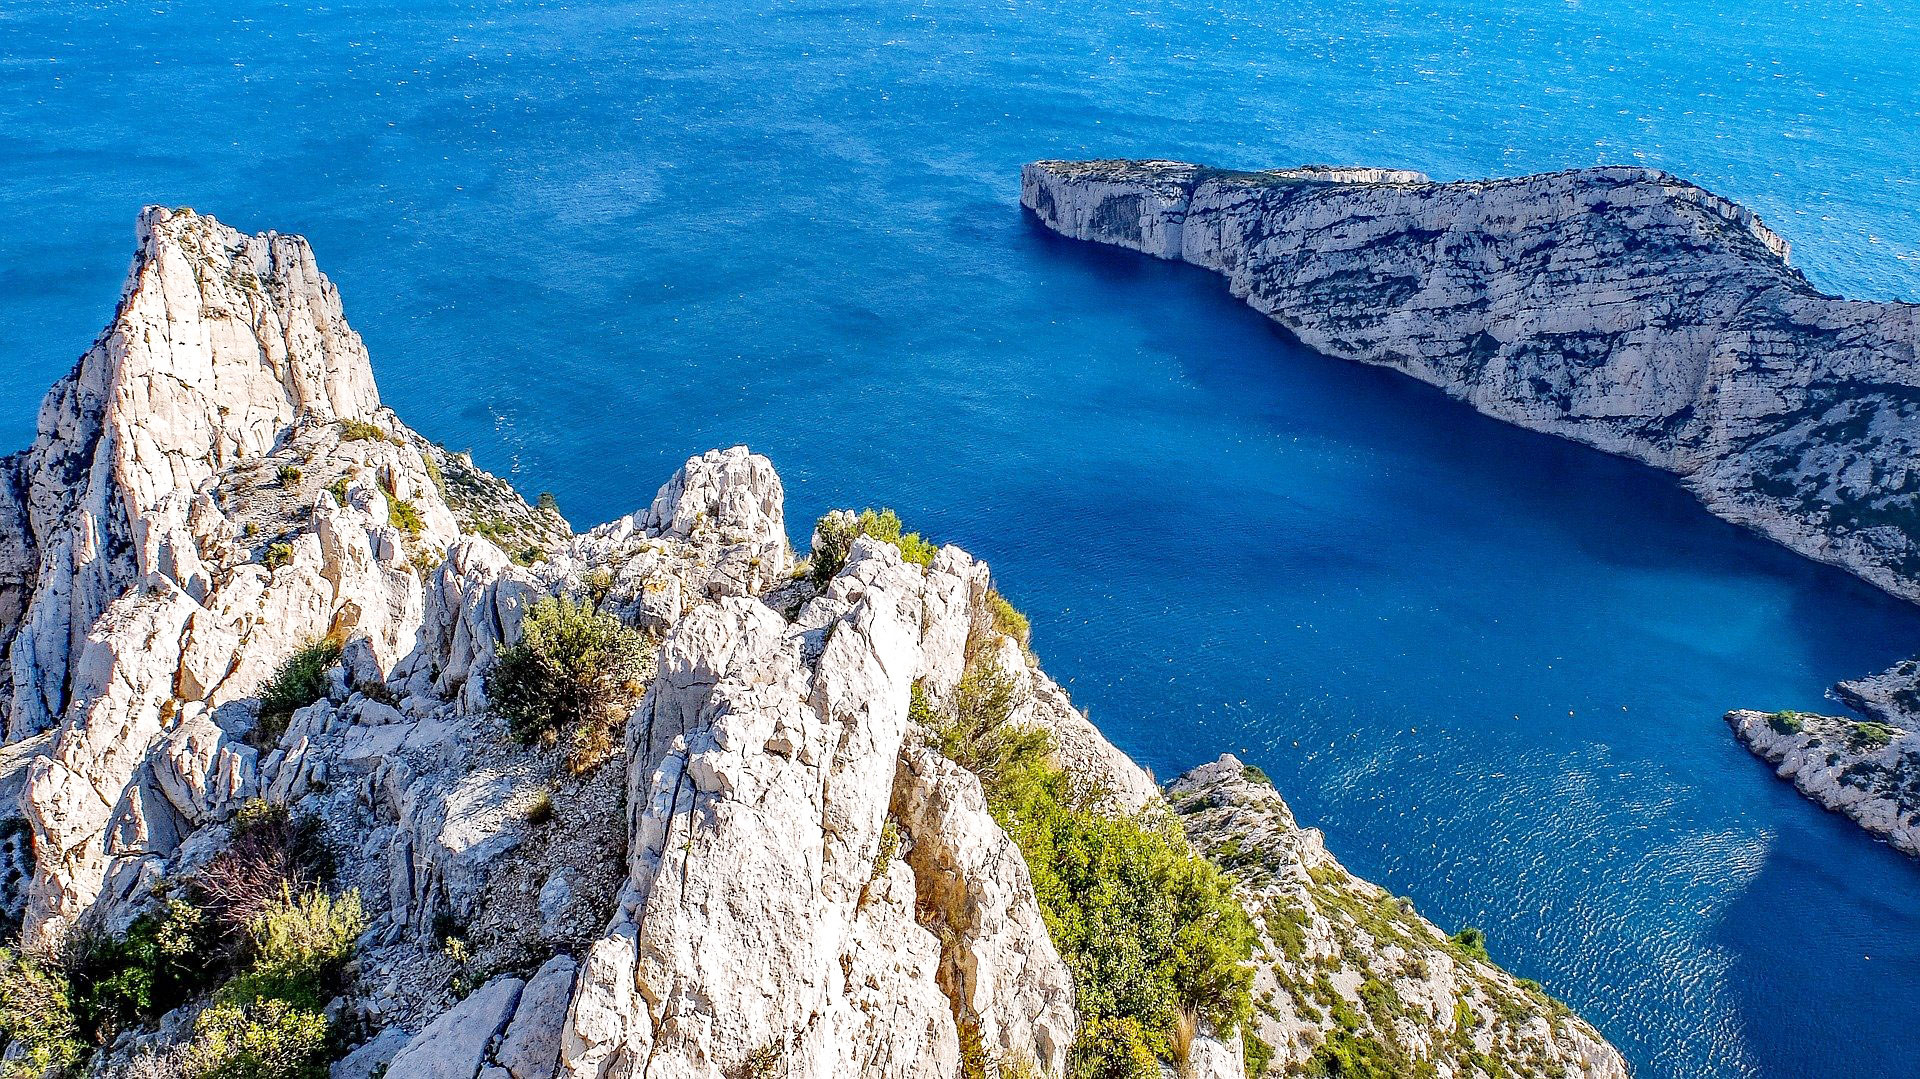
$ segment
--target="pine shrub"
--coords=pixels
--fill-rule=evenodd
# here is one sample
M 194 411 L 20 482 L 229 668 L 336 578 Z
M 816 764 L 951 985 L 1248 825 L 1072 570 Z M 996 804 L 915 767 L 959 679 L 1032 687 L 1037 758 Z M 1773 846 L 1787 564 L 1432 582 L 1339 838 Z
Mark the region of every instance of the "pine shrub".
M 810 556 L 810 574 L 816 583 L 824 585 L 842 569 L 858 536 L 865 535 L 894 545 L 901 553 L 903 560 L 924 567 L 930 565 L 939 548 L 917 533 L 903 533 L 902 521 L 893 510 L 868 508 L 855 515 L 844 512 L 828 513 L 816 522 L 813 547 Z

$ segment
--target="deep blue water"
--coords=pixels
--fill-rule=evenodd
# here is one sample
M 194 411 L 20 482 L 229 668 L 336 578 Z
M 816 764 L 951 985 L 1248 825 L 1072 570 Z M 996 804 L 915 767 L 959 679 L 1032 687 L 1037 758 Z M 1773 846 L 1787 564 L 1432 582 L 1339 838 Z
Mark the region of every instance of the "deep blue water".
M 1898 0 L 1839 5 L 1800 0 L 1295 0 L 1291 3 L 819 2 L 189 4 L 0 2 L 0 449 L 26 443 L 36 400 L 109 318 L 141 203 L 189 204 L 246 228 L 308 233 L 372 351 L 386 398 L 411 422 L 590 523 L 638 507 L 688 452 L 745 441 L 774 457 L 787 481 L 794 532 L 831 504 L 892 504 L 916 527 L 985 555 L 1034 620 L 1038 651 L 1112 738 L 1165 776 L 1226 749 L 1256 760 L 1353 869 L 1413 898 L 1443 926 L 1483 925 L 1497 957 L 1575 1004 L 1648 1076 L 1901 1076 L 1920 1054 L 1920 868 L 1801 799 L 1733 743 L 1719 717 L 1729 706 L 1820 708 L 1825 686 L 1920 651 L 1920 612 L 1710 519 L 1666 476 L 1486 420 L 1399 376 L 1318 358 L 1287 342 L 1201 272 L 1059 241 L 1020 216 L 1016 168 L 1037 156 L 1177 156 L 1248 168 L 1329 160 L 1417 167 L 1444 178 L 1636 161 L 1672 169 L 1756 208 L 1798 247 L 1796 259 L 1823 288 L 1867 297 L 1920 297 L 1919 16 Z

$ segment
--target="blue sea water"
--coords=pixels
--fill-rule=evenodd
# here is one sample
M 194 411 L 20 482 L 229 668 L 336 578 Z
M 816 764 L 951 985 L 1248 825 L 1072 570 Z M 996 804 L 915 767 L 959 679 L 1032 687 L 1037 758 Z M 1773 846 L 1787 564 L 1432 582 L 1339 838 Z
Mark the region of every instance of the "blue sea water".
M 1486 420 L 1401 376 L 1319 358 L 1289 343 L 1202 272 L 1052 238 L 1018 212 L 1017 166 L 1040 156 L 1173 156 L 1244 168 L 1326 161 L 1417 167 L 1444 179 L 1629 161 L 1669 168 L 1757 209 L 1796 245 L 1796 260 L 1823 289 L 1871 298 L 1920 297 L 1919 14 L 1901 0 L 1339 0 L 1083 3 L 1052 0 L 285 3 L 0 2 L 0 448 L 26 444 L 38 398 L 109 318 L 142 203 L 190 204 L 242 227 L 307 233 L 371 348 L 385 397 L 408 421 L 590 523 L 636 508 L 689 452 L 746 441 L 782 467 L 794 532 L 831 505 L 891 504 L 915 527 L 983 554 L 1034 622 L 1038 652 L 1113 739 L 1164 776 L 1229 749 L 1260 764 L 1352 869 L 1408 896 L 1443 926 L 1482 925 L 1496 957 L 1573 1003 L 1649 1077 L 1914 1074 L 1920 1038 L 1920 867 L 1803 800 L 1733 743 L 1719 716 L 1730 706 L 1820 708 L 1827 685 L 1920 652 L 1920 611 L 1711 519 L 1662 474 Z

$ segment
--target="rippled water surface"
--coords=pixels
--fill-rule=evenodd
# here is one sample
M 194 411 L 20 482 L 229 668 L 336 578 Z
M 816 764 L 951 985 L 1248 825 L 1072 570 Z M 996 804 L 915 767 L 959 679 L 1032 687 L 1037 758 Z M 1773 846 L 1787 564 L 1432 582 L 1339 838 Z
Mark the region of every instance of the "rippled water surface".
M 1662 475 L 1488 421 L 1397 375 L 1324 360 L 1287 343 L 1203 273 L 1048 237 L 1017 211 L 1017 165 L 1038 156 L 1177 156 L 1248 168 L 1329 160 L 1412 167 L 1446 178 L 1634 161 L 1669 168 L 1756 208 L 1797 246 L 1796 259 L 1823 288 L 1869 297 L 1920 297 L 1919 18 L 1907 3 L 1792 0 L 1295 0 L 1291 3 L 823 2 L 286 4 L 64 3 L 0 3 L 0 446 L 25 444 L 38 398 L 109 318 L 141 203 L 190 204 L 243 227 L 308 233 L 371 349 L 386 397 L 411 423 L 591 522 L 638 507 L 688 452 L 743 441 L 773 455 L 787 481 L 794 532 L 830 504 L 891 503 L 916 526 L 984 554 L 1034 619 L 1039 652 L 1112 738 L 1165 776 L 1226 749 L 1258 761 L 1354 870 L 1412 897 L 1443 926 L 1484 925 L 1496 956 L 1589 1015 L 1646 1076 L 1900 1076 L 1920 1053 L 1920 869 L 1796 796 L 1733 743 L 1719 717 L 1730 706 L 1819 708 L 1826 685 L 1920 651 L 1920 612 L 1715 522 Z

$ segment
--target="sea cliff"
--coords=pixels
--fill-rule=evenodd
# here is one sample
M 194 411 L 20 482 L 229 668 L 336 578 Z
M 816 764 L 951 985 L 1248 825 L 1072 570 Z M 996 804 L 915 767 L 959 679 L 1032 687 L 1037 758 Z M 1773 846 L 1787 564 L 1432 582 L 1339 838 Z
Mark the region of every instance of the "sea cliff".
M 1908 599 L 1920 599 L 1920 471 L 1912 464 L 1920 441 L 1920 307 L 1823 296 L 1787 263 L 1788 245 L 1746 209 L 1655 169 L 1607 167 L 1492 181 L 1432 183 L 1418 173 L 1325 167 L 1240 173 L 1164 161 L 1044 161 L 1023 169 L 1022 201 L 1043 224 L 1065 235 L 1195 264 L 1223 274 L 1231 290 L 1308 345 L 1331 356 L 1397 368 L 1503 420 L 1589 444 L 1675 472 L 1712 512 Z
M 0 795 L 18 808 L 0 848 L 19 946 L 0 955 L 0 1024 L 10 1068 L 129 1076 L 308 1075 L 317 1062 L 338 1079 L 482 1079 L 1062 1075 L 1094 1058 L 1208 1078 L 1375 1064 L 1452 1076 L 1625 1076 L 1622 1060 L 1588 1024 L 1338 865 L 1274 792 L 1230 760 L 1200 768 L 1165 793 L 1078 711 L 1032 655 L 1026 626 L 978 559 L 903 531 L 892 515 L 835 513 L 817 523 L 807 559 L 789 545 L 781 480 L 768 460 L 740 446 L 691 456 L 643 509 L 585 532 L 410 428 L 380 402 L 366 352 L 303 239 L 239 232 L 199 213 L 149 208 L 114 321 L 44 403 L 34 446 L 0 463 L 0 645 L 8 665 Z M 1072 915 L 1100 913 L 1118 938 L 1158 949 L 1173 934 L 1075 902 L 1131 887 L 1155 907 L 1218 919 L 1203 986 L 1149 954 L 1173 1000 L 1109 1000 L 1098 991 L 1133 982 L 1090 975 L 1111 942 L 1073 929 Z M 1092 836 L 1156 869 L 1081 881 L 1047 847 Z
M 1230 290 L 1307 344 L 1332 356 L 1399 369 L 1500 420 L 1598 447 L 1675 473 L 1710 511 L 1814 559 L 1842 567 L 1901 598 L 1920 600 L 1920 305 L 1845 300 L 1822 294 L 1789 264 L 1790 246 L 1747 209 L 1676 177 L 1649 168 L 1603 167 L 1500 180 L 1436 183 L 1413 171 L 1322 166 L 1240 173 L 1175 161 L 1038 161 L 1022 170 L 1022 203 L 1046 226 L 1064 235 L 1196 264 L 1224 275 Z M 1727 715 L 1736 736 L 1810 795 L 1913 853 L 1911 791 L 1920 785 L 1920 670 L 1911 661 L 1881 675 L 1836 687 L 1836 696 L 1891 742 L 1858 745 L 1832 735 L 1855 720 L 1819 720 L 1789 732 L 1747 711 Z

